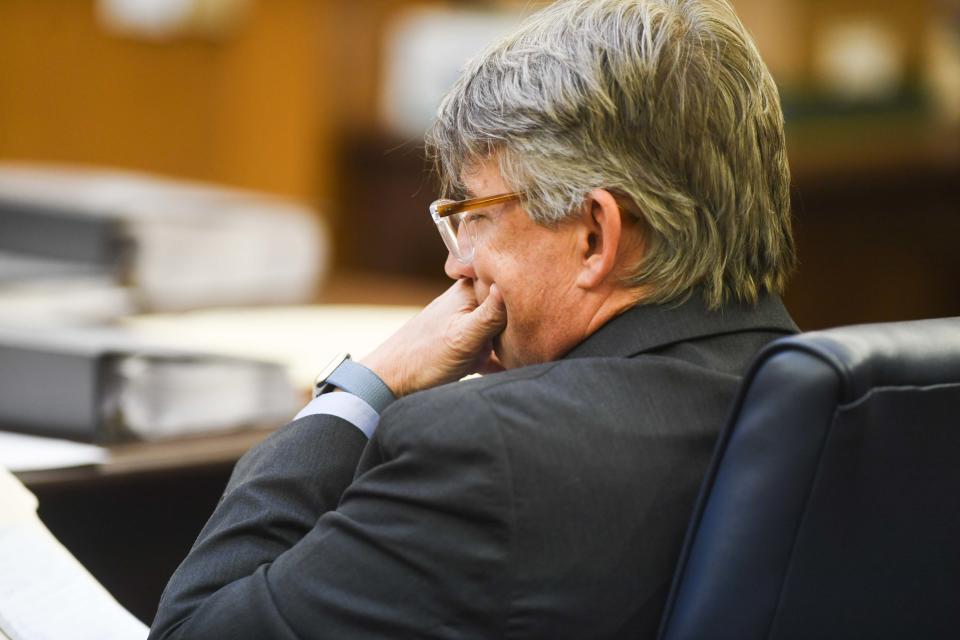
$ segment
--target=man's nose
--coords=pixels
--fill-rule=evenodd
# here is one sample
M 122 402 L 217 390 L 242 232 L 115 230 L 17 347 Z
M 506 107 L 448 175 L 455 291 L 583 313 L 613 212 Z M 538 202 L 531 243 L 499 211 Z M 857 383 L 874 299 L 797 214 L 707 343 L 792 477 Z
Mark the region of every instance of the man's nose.
M 475 279 L 475 273 L 472 261 L 468 264 L 465 264 L 449 253 L 448 254 L 445 264 L 445 272 L 447 276 L 454 280 L 458 280 L 462 278 L 466 278 Z

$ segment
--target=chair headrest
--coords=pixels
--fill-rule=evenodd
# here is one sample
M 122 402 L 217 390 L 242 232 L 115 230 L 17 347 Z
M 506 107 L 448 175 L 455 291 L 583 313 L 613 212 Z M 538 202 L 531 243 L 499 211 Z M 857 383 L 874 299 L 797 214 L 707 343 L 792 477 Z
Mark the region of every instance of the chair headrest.
M 820 357 L 836 369 L 841 381 L 841 403 L 845 404 L 859 399 L 871 389 L 877 387 L 918 386 L 948 382 L 960 382 L 960 317 L 905 322 L 857 325 L 807 333 L 779 340 L 768 348 L 758 359 L 758 363 L 785 349 L 802 349 Z

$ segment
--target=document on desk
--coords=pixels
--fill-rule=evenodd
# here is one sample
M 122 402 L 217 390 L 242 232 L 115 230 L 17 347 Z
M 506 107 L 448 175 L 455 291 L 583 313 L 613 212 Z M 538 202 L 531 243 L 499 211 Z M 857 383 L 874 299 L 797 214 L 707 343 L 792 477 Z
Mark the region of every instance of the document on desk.
M 65 638 L 80 640 L 141 640 L 147 637 L 149 629 L 122 607 L 46 528 L 38 518 L 36 498 L 6 469 L 0 468 L 0 639 L 5 636 L 11 640 L 59 640 Z
M 14 472 L 56 469 L 102 464 L 106 462 L 109 456 L 107 449 L 103 447 L 61 439 L 0 431 L 0 466 Z

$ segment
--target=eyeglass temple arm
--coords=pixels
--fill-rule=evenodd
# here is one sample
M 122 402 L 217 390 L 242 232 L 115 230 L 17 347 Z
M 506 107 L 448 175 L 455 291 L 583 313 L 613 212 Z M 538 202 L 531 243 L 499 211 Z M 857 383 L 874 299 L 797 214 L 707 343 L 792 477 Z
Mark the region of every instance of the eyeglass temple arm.
M 484 207 L 500 203 L 519 198 L 522 194 L 518 192 L 510 193 L 487 197 L 470 199 L 461 201 L 445 202 L 437 205 L 437 215 L 441 217 L 445 217 L 470 210 Z

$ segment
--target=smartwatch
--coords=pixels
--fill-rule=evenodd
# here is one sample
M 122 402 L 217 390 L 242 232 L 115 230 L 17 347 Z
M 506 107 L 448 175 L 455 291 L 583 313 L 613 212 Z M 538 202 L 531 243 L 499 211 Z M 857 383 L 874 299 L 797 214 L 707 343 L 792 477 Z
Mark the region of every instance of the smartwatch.
M 359 363 L 352 361 L 349 353 L 341 353 L 328 363 L 317 377 L 314 383 L 314 398 L 330 391 L 335 387 L 354 395 L 367 403 L 379 414 L 397 399 L 392 391 L 373 371 Z

